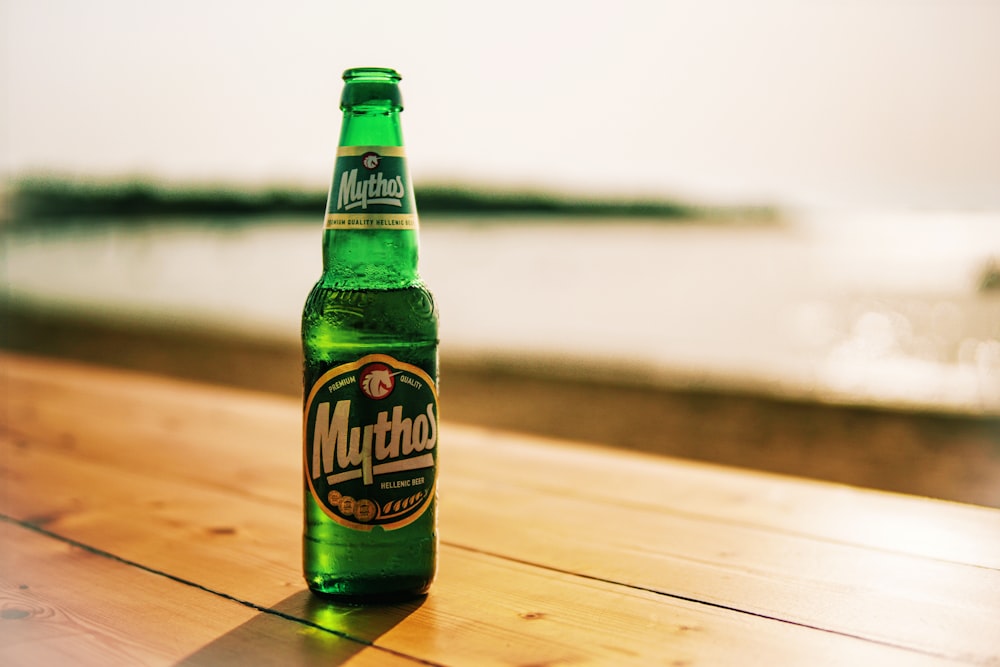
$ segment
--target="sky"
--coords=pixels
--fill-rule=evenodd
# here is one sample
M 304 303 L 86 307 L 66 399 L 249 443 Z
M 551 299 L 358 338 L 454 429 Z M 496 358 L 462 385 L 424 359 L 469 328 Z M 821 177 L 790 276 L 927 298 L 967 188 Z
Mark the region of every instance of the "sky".
M 136 176 L 185 183 L 280 184 L 323 189 L 330 178 L 340 121 L 338 103 L 343 69 L 365 65 L 391 66 L 403 74 L 404 130 L 411 172 L 416 183 L 494 184 L 574 194 L 681 197 L 707 203 L 766 203 L 791 206 L 1000 210 L 1000 0 L 694 0 L 575 2 L 508 0 L 499 3 L 299 0 L 266 1 L 0 0 L 4 28 L 0 168 L 9 176 L 43 172 L 101 179 Z

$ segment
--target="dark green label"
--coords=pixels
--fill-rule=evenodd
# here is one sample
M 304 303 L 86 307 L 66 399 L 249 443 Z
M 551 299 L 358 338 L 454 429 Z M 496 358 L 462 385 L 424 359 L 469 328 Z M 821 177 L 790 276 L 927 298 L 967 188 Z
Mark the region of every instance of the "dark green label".
M 386 355 L 376 354 L 330 369 L 314 384 L 305 404 L 304 435 L 304 463 L 307 481 L 314 499 L 329 517 L 346 527 L 363 530 L 376 526 L 389 530 L 405 526 L 421 516 L 433 501 L 436 481 L 437 395 L 434 380 L 421 369 Z
M 388 228 L 403 229 L 416 229 L 417 219 L 403 148 L 394 146 L 349 146 L 338 149 L 326 220 L 326 229 Z

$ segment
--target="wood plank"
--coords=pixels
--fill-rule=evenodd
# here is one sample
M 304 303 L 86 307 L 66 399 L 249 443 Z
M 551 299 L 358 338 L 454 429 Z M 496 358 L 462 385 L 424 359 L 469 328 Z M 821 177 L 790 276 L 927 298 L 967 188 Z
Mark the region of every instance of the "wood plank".
M 646 504 L 666 511 L 771 529 L 787 533 L 1000 569 L 1000 513 L 989 509 L 858 490 L 840 486 L 655 457 L 445 424 L 450 435 L 449 479 L 488 475 L 504 485 L 515 484 L 561 495 L 600 498 L 615 506 Z M 67 447 L 69 429 L 90 415 L 100 414 L 103 420 L 87 425 L 91 440 L 75 438 L 73 444 L 79 456 L 129 456 L 132 451 L 103 447 L 121 419 L 130 419 L 145 444 L 142 455 L 149 465 L 174 467 L 168 471 L 288 503 L 287 491 L 270 483 L 276 470 L 297 476 L 299 419 L 296 402 L 247 392 L 218 392 L 213 388 L 105 370 L 69 366 L 54 380 L 47 368 L 64 369 L 64 364 L 14 358 L 10 373 L 16 389 L 11 414 L 40 441 Z M 221 479 L 212 471 L 235 467 L 238 474 Z M 205 436 L 220 446 L 204 448 L 198 438 Z M 247 442 L 262 444 L 247 457 Z M 254 435 L 247 434 L 246 420 L 253 420 Z M 173 455 L 179 446 L 185 449 L 182 457 Z M 628 498 L 617 490 L 629 488 Z M 150 412 L 150 400 L 159 408 Z
M 829 541 L 1000 569 L 1000 512 L 987 508 L 918 498 L 599 447 L 445 423 L 450 478 L 473 476 L 555 493 L 599 498 L 616 505 L 624 502 L 620 489 L 628 489 L 630 506 L 645 498 L 661 510 L 743 524 Z M 102 445 L 116 434 L 118 421 L 127 420 L 136 437 L 142 440 L 145 461 L 169 473 L 288 503 L 287 489 L 272 482 L 277 472 L 298 475 L 301 420 L 298 401 L 254 392 L 227 389 L 71 363 L 0 354 L 0 366 L 10 386 L 8 412 L 12 427 L 54 447 L 73 446 L 78 456 L 95 458 L 128 456 L 131 452 Z M 87 438 L 71 434 L 80 422 L 87 422 Z M 234 474 L 220 479 L 216 470 L 230 470 Z M 204 448 L 202 438 L 211 439 L 215 446 Z
M 265 497 L 300 507 L 298 496 L 289 498 L 284 487 L 271 485 L 271 467 L 276 464 L 298 478 L 301 458 L 301 418 L 288 419 L 300 412 L 299 402 L 262 393 L 233 390 L 219 391 L 216 387 L 66 362 L 0 354 L 0 373 L 6 386 L 6 412 L 0 417 L 13 436 L 29 436 L 35 445 L 71 451 L 81 459 L 117 461 L 125 466 L 140 463 L 180 479 L 193 479 L 250 496 Z M 132 446 L 108 447 L 122 438 L 125 427 Z
M 528 563 L 741 610 L 964 659 L 995 657 L 997 573 L 975 568 L 950 568 L 948 563 L 907 555 L 922 549 L 887 549 L 875 533 L 860 540 L 807 526 L 808 511 L 798 509 L 801 496 L 829 515 L 841 516 L 872 505 L 890 518 L 903 507 L 919 529 L 925 508 L 973 529 L 959 534 L 981 550 L 951 548 L 958 562 L 992 553 L 998 533 L 977 537 L 995 524 L 997 513 L 958 505 L 915 500 L 763 475 L 742 475 L 738 472 L 592 448 L 578 448 L 445 424 L 449 446 L 443 459 L 442 527 L 447 545 L 492 553 Z M 11 385 L 18 389 L 11 413 L 16 437 L 37 447 L 129 471 L 138 468 L 173 480 L 271 502 L 298 511 L 299 410 L 296 402 L 112 372 L 16 359 Z M 663 480 L 683 482 L 691 475 L 699 483 L 686 486 L 699 502 L 685 505 L 684 496 Z M 872 555 L 856 547 L 873 538 L 885 552 Z M 229 525 L 218 517 L 202 530 L 225 533 Z M 622 510 L 642 519 L 640 523 L 620 521 Z M 212 472 L 222 469 L 240 472 L 220 480 Z M 206 432 L 219 447 L 204 447 L 201 434 Z M 951 637 L 966 637 L 959 647 L 943 645 Z M 599 540 L 589 539 L 594 525 L 603 527 Z M 72 498 L 60 512 L 75 512 Z M 628 489 L 630 497 L 623 502 L 620 489 Z M 845 512 L 835 511 L 846 496 Z M 149 411 L 149 398 L 161 409 Z
M 316 601 L 299 582 L 298 511 L 263 499 L 241 497 L 229 490 L 159 479 L 153 470 L 124 470 L 105 463 L 75 460 L 70 454 L 5 443 L 1 447 L 6 495 L 3 511 L 19 519 L 44 523 L 44 529 L 181 579 L 218 594 L 254 602 L 401 655 L 441 664 L 511 665 L 516 664 L 801 664 L 961 664 L 957 660 L 776 620 L 547 569 L 447 545 L 442 549 L 440 577 L 427 600 L 397 622 L 386 623 L 380 609 L 349 609 Z
M 6 521 L 0 521 L 0 541 L 3 545 L 3 567 L 0 571 L 0 663 L 10 667 L 64 664 L 103 667 L 149 665 L 330 665 L 414 665 L 420 663 L 272 613 L 268 613 Z
M 495 554 L 550 568 L 581 573 L 653 591 L 698 600 L 835 631 L 976 661 L 1000 657 L 1000 572 L 985 569 L 764 532 L 737 525 L 721 528 L 698 520 L 651 511 L 631 510 L 626 521 L 619 507 L 550 495 L 526 494 L 520 487 L 495 485 L 487 492 L 478 492 L 474 481 L 452 491 L 462 499 L 462 510 L 442 518 L 444 535 L 458 535 L 461 542 Z M 511 522 L 510 515 L 526 518 Z
M 455 458 L 454 475 L 462 477 L 479 468 L 487 468 L 494 477 L 505 482 L 561 495 L 590 497 L 614 504 L 644 504 L 695 517 L 715 517 L 724 521 L 835 542 L 995 569 L 1000 569 L 1000 510 L 865 489 L 637 453 L 465 426 L 454 437 L 464 447 L 475 449 L 474 454 Z M 533 463 L 528 466 L 520 464 L 528 456 Z

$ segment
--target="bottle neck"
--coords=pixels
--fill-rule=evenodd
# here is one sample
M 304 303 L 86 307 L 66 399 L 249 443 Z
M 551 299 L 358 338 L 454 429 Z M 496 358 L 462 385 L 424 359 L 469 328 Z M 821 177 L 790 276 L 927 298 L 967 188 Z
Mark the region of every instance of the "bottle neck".
M 416 211 L 402 149 L 403 144 L 399 108 L 388 105 L 359 105 L 344 109 L 337 161 L 327 203 L 327 224 L 324 233 L 323 251 L 324 281 L 328 286 L 344 289 L 396 289 L 418 284 L 418 238 L 416 228 Z M 353 212 L 378 210 L 379 205 L 369 205 L 369 200 L 398 195 L 401 189 L 412 207 L 413 228 L 371 227 L 338 228 L 330 223 L 330 215 L 345 210 L 347 197 L 362 193 L 366 200 L 361 204 L 354 200 Z M 378 154 L 385 154 L 392 157 L 379 157 L 388 164 L 402 165 L 402 173 L 377 169 L 369 170 L 360 165 L 362 157 L 341 157 L 347 147 L 365 147 Z M 393 173 L 399 176 L 398 185 L 393 179 Z M 382 150 L 398 146 L 398 150 Z M 352 151 L 359 154 L 365 151 Z
M 369 146 L 373 145 L 392 146 L 403 146 L 400 116 L 400 109 L 384 105 L 360 105 L 344 110 L 339 141 L 339 146 Z

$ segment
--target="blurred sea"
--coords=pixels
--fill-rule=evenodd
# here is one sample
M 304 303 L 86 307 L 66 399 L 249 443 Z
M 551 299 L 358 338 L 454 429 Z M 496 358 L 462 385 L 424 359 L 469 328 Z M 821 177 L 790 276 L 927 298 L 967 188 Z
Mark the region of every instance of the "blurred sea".
M 442 359 L 490 365 L 509 365 L 533 373 L 638 385 L 736 389 L 825 401 L 978 414 L 1000 414 L 1000 213 L 904 214 L 789 214 L 782 222 L 765 224 L 603 218 L 422 215 L 421 272 L 441 307 Z M 212 330 L 235 336 L 297 341 L 301 305 L 320 272 L 321 225 L 317 216 L 247 217 L 240 219 L 68 219 L 56 225 L 20 225 L 3 228 L 6 281 L 10 302 L 46 310 L 149 324 L 175 331 Z

